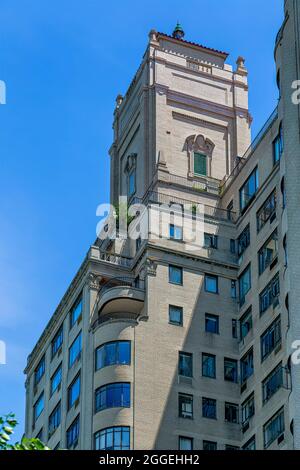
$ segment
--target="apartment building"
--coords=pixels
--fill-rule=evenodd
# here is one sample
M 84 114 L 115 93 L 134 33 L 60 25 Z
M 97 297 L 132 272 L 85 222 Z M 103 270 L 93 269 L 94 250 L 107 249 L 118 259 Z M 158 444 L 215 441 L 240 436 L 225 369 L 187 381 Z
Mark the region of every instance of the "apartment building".
M 126 94 L 117 97 L 113 123 L 114 135 L 110 152 L 111 204 L 120 209 L 119 196 L 127 196 L 129 204 L 141 209 L 132 217 L 128 217 L 130 237 L 115 239 L 116 230 L 105 224 L 106 239 L 97 238 L 28 359 L 26 370 L 26 436 L 42 438 L 51 448 L 88 449 L 173 449 L 192 450 L 287 449 L 300 448 L 300 377 L 291 357 L 293 341 L 300 339 L 300 324 L 297 313 L 300 267 L 298 260 L 299 206 L 295 189 L 300 176 L 299 109 L 291 100 L 291 83 L 299 77 L 299 9 L 296 1 L 285 1 L 285 20 L 276 38 L 275 55 L 279 92 L 278 106 L 252 144 L 250 133 L 252 119 L 248 109 L 248 74 L 243 57 L 238 57 L 234 68 L 227 63 L 228 53 L 187 41 L 179 24 L 171 35 L 152 30 L 142 62 Z M 201 219 L 205 234 L 203 245 L 191 247 L 183 237 L 181 209 L 191 225 Z M 157 238 L 150 229 L 138 236 L 145 212 L 154 211 L 154 229 L 164 226 L 164 236 Z M 166 228 L 161 218 L 169 207 L 171 216 Z

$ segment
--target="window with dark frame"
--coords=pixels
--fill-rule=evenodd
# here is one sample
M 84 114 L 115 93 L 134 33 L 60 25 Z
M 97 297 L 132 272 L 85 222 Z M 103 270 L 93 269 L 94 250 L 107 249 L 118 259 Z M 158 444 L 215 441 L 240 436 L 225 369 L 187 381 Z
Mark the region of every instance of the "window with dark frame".
M 176 306 L 172 305 L 169 305 L 169 323 L 176 326 L 182 326 L 183 324 L 183 308 L 181 307 Z
M 193 376 L 193 356 L 191 353 L 179 352 L 179 361 L 178 372 L 179 376 L 189 377 L 192 378 Z
M 215 334 L 219 334 L 219 318 L 218 316 L 206 313 L 205 316 L 205 331 L 209 333 Z
M 187 419 L 193 419 L 193 396 L 187 394 L 179 393 L 178 397 L 179 417 Z

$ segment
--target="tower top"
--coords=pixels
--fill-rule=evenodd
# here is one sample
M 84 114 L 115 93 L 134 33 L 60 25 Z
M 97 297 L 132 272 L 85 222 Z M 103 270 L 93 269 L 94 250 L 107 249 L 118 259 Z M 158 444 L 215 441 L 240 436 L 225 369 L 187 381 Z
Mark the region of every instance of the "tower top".
M 173 37 L 177 39 L 181 39 L 183 38 L 185 34 L 183 29 L 179 22 L 177 22 L 177 24 L 172 34 Z

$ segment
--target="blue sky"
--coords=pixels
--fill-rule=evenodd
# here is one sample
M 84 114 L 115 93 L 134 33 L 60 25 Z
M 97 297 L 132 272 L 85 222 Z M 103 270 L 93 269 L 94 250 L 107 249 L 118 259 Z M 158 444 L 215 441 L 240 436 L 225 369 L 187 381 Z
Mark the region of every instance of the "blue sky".
M 178 18 L 186 31 L 186 39 L 229 52 L 229 62 L 234 64 L 239 54 L 245 56 L 249 74 L 250 110 L 254 118 L 253 137 L 276 105 L 277 99 L 273 53 L 275 36 L 283 18 L 283 0 L 155 0 L 144 2 L 132 0 L 105 2 L 98 0 L 0 0 L 0 79 L 7 83 L 7 104 L 0 107 L 0 300 L 0 339 L 7 342 L 7 366 L 0 366 L 0 414 L 14 410 L 20 423 L 17 438 L 22 435 L 24 423 L 24 369 L 26 358 L 45 326 L 95 237 L 96 217 L 95 212 L 97 204 L 108 201 L 109 189 L 109 165 L 108 150 L 112 141 L 112 116 L 116 94 L 125 92 L 141 60 L 151 28 L 170 34 Z

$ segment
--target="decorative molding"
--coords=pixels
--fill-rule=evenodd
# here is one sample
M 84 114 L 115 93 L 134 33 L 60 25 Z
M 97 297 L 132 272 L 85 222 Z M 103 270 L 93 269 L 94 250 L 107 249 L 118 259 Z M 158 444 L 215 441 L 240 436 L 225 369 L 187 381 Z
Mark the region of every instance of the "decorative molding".
M 186 114 L 173 111 L 172 113 L 173 119 L 183 120 L 187 121 L 188 120 L 191 122 L 199 124 L 197 125 L 202 125 L 207 127 L 211 127 L 215 128 L 224 132 L 228 130 L 228 126 L 212 122 L 213 121 L 208 121 L 197 117 Z
M 90 290 L 91 289 L 99 290 L 101 281 L 102 280 L 102 276 L 90 272 L 87 277 L 86 282 L 86 284 Z

